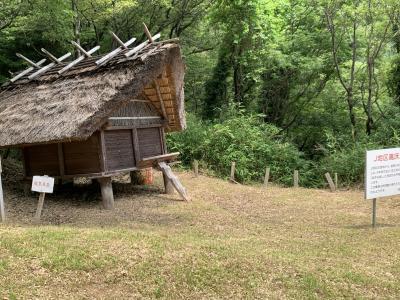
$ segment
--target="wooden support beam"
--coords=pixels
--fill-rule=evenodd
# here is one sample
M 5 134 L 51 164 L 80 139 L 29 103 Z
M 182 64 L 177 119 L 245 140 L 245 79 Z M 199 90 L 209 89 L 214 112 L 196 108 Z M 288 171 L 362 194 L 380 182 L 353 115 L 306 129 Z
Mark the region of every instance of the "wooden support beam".
M 111 177 L 104 177 L 98 179 L 101 189 L 103 207 L 107 210 L 111 210 L 114 209 L 114 198 Z
M 82 55 L 75 60 L 70 63 L 60 70 L 59 69 L 58 73 L 61 74 L 65 72 L 73 67 L 82 61 L 89 56 Z M 88 55 L 90 56 L 94 53 L 100 49 L 100 46 L 97 46 L 87 52 Z
M 179 180 L 173 173 L 170 167 L 164 162 L 159 162 L 158 165 L 162 171 L 164 176 L 166 176 L 171 182 L 171 183 L 180 195 L 185 201 L 189 201 L 189 198 L 186 190 L 183 186 Z
M 156 156 L 143 158 L 141 160 L 137 162 L 137 166 L 140 168 L 150 167 L 151 166 L 155 166 L 160 162 L 168 161 L 172 161 L 176 159 L 180 154 L 179 152 L 175 152 L 177 153 L 172 153 L 164 154 Z
M 106 148 L 105 141 L 104 130 L 101 130 L 100 133 L 100 139 L 101 153 L 100 151 L 101 157 L 101 162 L 102 172 L 106 172 L 108 171 L 107 162 Z
M 133 128 L 132 131 L 132 140 L 133 144 L 134 154 L 136 165 L 138 164 L 138 163 L 141 159 L 140 149 L 138 136 L 137 129 L 138 128 Z
M 166 111 L 165 106 L 162 95 L 160 89 L 160 88 L 156 80 L 155 81 L 154 79 L 153 84 L 155 88 L 157 93 L 157 97 L 159 101 L 161 108 L 162 113 L 165 120 L 168 122 L 168 116 Z
M 174 194 L 174 187 L 171 181 L 167 176 L 165 172 L 163 170 L 162 174 L 163 172 L 163 179 L 165 191 L 165 194 L 169 194 L 170 195 Z
M 124 47 L 121 46 L 104 56 L 100 59 L 96 61 L 96 65 L 99 66 L 101 66 L 105 64 L 110 60 L 116 56 L 121 52 L 124 50 L 128 49 L 126 48 L 128 47 L 136 41 L 136 38 L 133 38 L 131 39 L 125 43 L 124 42 Z

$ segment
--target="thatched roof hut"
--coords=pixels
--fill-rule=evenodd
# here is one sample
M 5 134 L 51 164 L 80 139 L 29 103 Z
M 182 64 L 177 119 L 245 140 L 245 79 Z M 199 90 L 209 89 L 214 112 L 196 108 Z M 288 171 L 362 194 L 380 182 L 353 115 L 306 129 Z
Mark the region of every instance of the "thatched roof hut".
M 104 203 L 106 207 L 112 206 L 110 194 L 111 182 L 110 177 L 121 172 L 132 171 L 159 163 L 164 173 L 166 188 L 171 182 L 175 187 L 182 188 L 165 163 L 175 158 L 177 154 L 168 154 L 164 133 L 183 130 L 186 125 L 184 107 L 184 76 L 185 68 L 179 44 L 174 40 L 155 42 L 150 36 L 148 41 L 132 49 L 123 44 L 107 55 L 94 57 L 90 54 L 99 48 L 87 52 L 77 45 L 86 56 L 82 55 L 74 61 L 65 63 L 60 61 L 71 54 L 58 59 L 45 51 L 53 62 L 43 67 L 22 56 L 32 67 L 22 72 L 0 89 L 0 147 L 20 147 L 23 152 L 25 175 L 27 179 L 35 175 L 47 175 L 61 179 L 86 176 L 92 178 L 99 178 L 102 185 Z
M 162 114 L 161 107 L 154 84 L 154 80 L 158 81 L 164 104 L 167 110 L 167 131 L 179 131 L 185 127 L 184 101 L 184 68 L 179 45 L 169 43 L 161 43 L 146 49 L 143 53 L 132 59 L 121 56 L 117 57 L 103 67 L 97 67 L 95 62 L 99 57 L 88 59 L 68 72 L 62 75 L 56 73 L 67 64 L 61 64 L 34 81 L 29 81 L 26 77 L 21 79 L 14 84 L 6 86 L 0 93 L 0 147 L 17 146 L 42 143 L 51 143 L 68 141 L 85 140 L 105 124 L 110 116 L 134 99 L 148 100 L 150 105 Z

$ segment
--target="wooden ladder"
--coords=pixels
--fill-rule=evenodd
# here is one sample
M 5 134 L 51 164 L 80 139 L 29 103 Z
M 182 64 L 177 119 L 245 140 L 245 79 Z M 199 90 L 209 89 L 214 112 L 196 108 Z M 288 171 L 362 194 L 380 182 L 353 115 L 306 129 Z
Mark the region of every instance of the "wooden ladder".
M 170 181 L 174 187 L 180 195 L 185 201 L 189 201 L 189 198 L 186 190 L 182 184 L 172 171 L 172 170 L 169 165 L 164 162 L 158 162 L 158 165 L 163 173 Z

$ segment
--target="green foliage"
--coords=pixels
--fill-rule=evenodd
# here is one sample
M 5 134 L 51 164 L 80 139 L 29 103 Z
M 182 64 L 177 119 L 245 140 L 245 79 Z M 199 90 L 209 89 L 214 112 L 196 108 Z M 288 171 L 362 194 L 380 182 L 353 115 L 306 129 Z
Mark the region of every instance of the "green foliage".
M 260 117 L 239 114 L 226 120 L 219 124 L 208 125 L 191 116 L 188 123 L 188 129 L 181 133 L 176 133 L 169 135 L 168 140 L 170 151 L 181 151 L 183 161 L 187 166 L 195 159 L 200 160 L 209 168 L 220 176 L 226 177 L 229 173 L 231 163 L 235 161 L 237 166 L 236 173 L 237 179 L 242 182 L 260 181 L 263 177 L 267 166 L 271 167 L 271 179 L 275 182 L 290 185 L 293 181 L 292 173 L 297 168 L 302 174 L 302 184 L 306 186 L 312 186 L 317 183 L 311 175 L 312 163 L 306 161 L 293 144 L 283 140 L 279 134 L 280 130 L 275 126 L 261 122 Z

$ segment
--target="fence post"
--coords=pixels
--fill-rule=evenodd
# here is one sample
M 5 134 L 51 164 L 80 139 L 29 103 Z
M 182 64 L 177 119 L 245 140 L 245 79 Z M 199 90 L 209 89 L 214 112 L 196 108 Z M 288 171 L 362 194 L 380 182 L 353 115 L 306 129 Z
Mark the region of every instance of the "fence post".
M 196 178 L 198 177 L 199 173 L 199 165 L 197 160 L 194 160 L 193 166 L 194 170 L 194 174 Z
M 336 188 L 336 187 L 333 181 L 329 172 L 325 174 L 325 176 L 330 187 L 331 191 L 331 192 L 335 192 Z
M 335 177 L 335 186 L 337 190 L 338 188 L 338 174 L 336 171 L 334 175 Z
M 295 169 L 293 179 L 294 183 L 294 187 L 297 188 L 299 187 L 299 172 L 300 171 L 296 170 Z
M 235 176 L 236 162 L 232 162 L 231 167 L 230 180 L 233 182 L 235 182 Z
M 270 173 L 270 169 L 271 168 L 267 167 L 265 173 L 264 184 L 265 188 L 267 188 L 269 180 Z

